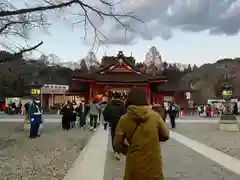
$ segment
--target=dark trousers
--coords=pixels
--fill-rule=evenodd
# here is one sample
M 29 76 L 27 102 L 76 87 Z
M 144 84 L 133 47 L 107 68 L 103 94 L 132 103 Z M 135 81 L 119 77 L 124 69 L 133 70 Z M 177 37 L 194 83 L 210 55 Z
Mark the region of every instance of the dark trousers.
M 99 120 L 101 120 L 101 118 L 102 112 L 99 112 Z
M 65 130 L 69 130 L 70 129 L 71 117 L 72 116 L 63 116 L 62 119 L 62 129 Z
M 103 124 L 104 126 L 104 130 L 108 130 L 107 129 L 108 124 L 105 120 Z
M 70 126 L 71 124 L 71 128 L 74 128 L 75 127 L 76 119 L 76 115 L 75 112 L 72 116 Z
M 98 115 L 91 115 L 90 113 L 90 126 L 94 128 L 98 127 L 97 126 L 97 123 Z
M 176 127 L 175 118 L 177 117 L 170 115 L 169 118 L 170 116 L 170 121 L 172 128 L 175 128 Z
M 32 138 L 34 138 L 38 136 L 39 126 L 40 128 L 40 122 L 34 122 L 30 124 L 30 133 L 29 137 Z
M 111 133 L 112 147 L 115 152 L 114 140 L 115 134 L 115 130 L 117 130 L 113 127 L 111 127 Z
M 80 127 L 82 127 L 86 125 L 86 117 L 84 113 L 83 112 L 80 116 Z

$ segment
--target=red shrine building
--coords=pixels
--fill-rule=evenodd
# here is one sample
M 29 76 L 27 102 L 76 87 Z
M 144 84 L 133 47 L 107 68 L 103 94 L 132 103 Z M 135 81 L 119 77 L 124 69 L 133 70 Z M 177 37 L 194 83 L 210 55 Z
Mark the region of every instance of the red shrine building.
M 86 100 L 90 100 L 94 98 L 99 95 L 108 95 L 115 91 L 118 91 L 126 93 L 130 90 L 131 87 L 138 87 L 144 89 L 147 95 L 148 100 L 150 104 L 161 104 L 165 101 L 169 101 L 173 99 L 180 104 L 185 102 L 185 91 L 181 90 L 167 89 L 163 89 L 162 87 L 167 84 L 167 78 L 162 76 L 155 76 L 142 72 L 135 67 L 135 59 L 132 57 L 126 57 L 121 50 L 116 57 L 110 56 L 103 56 L 100 69 L 94 72 L 87 74 L 76 72 L 73 76 L 69 91 L 71 95 L 81 96 L 85 97 Z

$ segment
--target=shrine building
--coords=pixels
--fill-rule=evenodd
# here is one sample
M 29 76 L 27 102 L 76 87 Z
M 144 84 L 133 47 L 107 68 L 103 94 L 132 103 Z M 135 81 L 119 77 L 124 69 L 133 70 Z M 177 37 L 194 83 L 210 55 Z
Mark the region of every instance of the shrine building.
M 181 90 L 179 86 L 176 90 L 175 88 L 167 89 L 161 88 L 161 86 L 168 85 L 168 81 L 166 77 L 160 76 L 155 76 L 142 72 L 135 67 L 135 60 L 132 56 L 128 57 L 124 56 L 123 52 L 119 51 L 118 55 L 116 57 L 110 56 L 103 56 L 101 64 L 100 69 L 94 72 L 86 74 L 77 72 L 73 75 L 72 81 L 69 87 L 69 95 L 76 96 L 80 96 L 85 97 L 86 101 L 91 100 L 98 95 L 108 95 L 114 91 L 118 91 L 126 93 L 133 87 L 143 88 L 147 95 L 150 104 L 161 104 L 165 101 L 169 101 L 173 99 L 178 101 L 179 104 L 182 104 L 186 102 L 185 94 L 186 90 Z

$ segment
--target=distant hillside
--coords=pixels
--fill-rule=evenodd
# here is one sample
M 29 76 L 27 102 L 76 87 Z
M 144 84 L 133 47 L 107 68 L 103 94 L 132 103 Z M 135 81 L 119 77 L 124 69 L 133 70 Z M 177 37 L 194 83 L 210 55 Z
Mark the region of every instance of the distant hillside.
M 232 79 L 230 83 L 233 85 L 234 91 L 234 96 L 236 97 L 240 97 L 240 70 L 239 72 L 240 66 L 240 58 L 236 58 L 232 59 L 223 59 L 219 60 L 215 63 L 211 64 L 205 64 L 197 68 L 192 72 L 188 73 L 182 77 L 181 81 L 184 83 L 191 84 L 194 90 L 199 91 L 195 97 L 199 102 L 206 102 L 206 99 L 211 98 L 220 98 L 220 96 L 219 89 L 224 82 L 223 81 L 225 72 L 229 72 L 231 79 Z
M 72 77 L 72 69 L 71 69 L 57 65 L 51 64 L 46 57 L 36 60 L 31 59 L 25 60 L 21 57 L 16 57 L 5 51 L 0 51 L 0 95 L 7 96 L 23 96 L 29 92 L 28 88 L 30 84 L 68 84 Z

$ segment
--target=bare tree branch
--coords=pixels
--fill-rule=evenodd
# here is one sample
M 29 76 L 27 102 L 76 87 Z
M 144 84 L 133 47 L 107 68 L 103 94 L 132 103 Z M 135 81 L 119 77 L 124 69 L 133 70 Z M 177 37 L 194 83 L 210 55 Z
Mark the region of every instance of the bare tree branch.
M 16 56 L 22 55 L 22 54 L 36 49 L 43 44 L 43 41 L 40 42 L 34 46 L 31 46 L 33 47 L 23 49 L 18 52 L 13 55 Z
M 42 45 L 43 43 L 43 41 L 42 41 L 37 44 L 31 47 L 22 49 L 19 51 L 15 53 L 11 56 L 3 59 L 0 61 L 0 63 L 4 63 L 5 62 L 14 60 L 16 57 L 22 56 L 23 53 L 24 55 L 24 53 L 32 51 L 36 49 Z
M 89 17 L 89 11 L 95 12 L 103 21 L 105 17 L 109 17 L 114 19 L 121 25 L 125 28 L 129 30 L 131 27 L 120 20 L 120 18 L 130 18 L 143 23 L 145 22 L 141 19 L 135 16 L 130 13 L 115 13 L 114 10 L 114 3 L 109 2 L 102 0 L 100 0 L 100 2 L 111 9 L 111 11 L 107 12 L 102 11 L 99 9 L 83 2 L 84 1 L 78 0 L 70 0 L 66 2 L 58 3 L 57 3 L 53 1 L 46 0 L 42 0 L 48 5 L 35 7 L 30 8 L 26 8 L 14 10 L 6 10 L 0 11 L 0 17 L 13 16 L 31 13 L 37 12 L 41 12 L 50 10 L 59 9 L 70 7 L 76 7 L 76 5 L 79 5 L 81 9 L 82 9 L 84 13 L 83 15 L 86 17 L 85 20 L 79 21 L 78 23 L 84 22 L 85 26 L 87 21 L 92 26 L 93 26 L 95 32 L 98 33 L 105 38 L 106 38 L 103 34 L 98 31 L 93 25 L 92 21 Z
M 91 5 L 80 0 L 67 0 L 63 1 L 55 0 L 41 0 L 43 4 L 29 7 L 19 9 L 9 2 L 6 2 L 6 4 L 3 8 L 0 3 L 0 36 L 10 39 L 15 36 L 19 37 L 25 40 L 29 39 L 28 32 L 33 29 L 37 29 L 41 28 L 45 29 L 49 25 L 47 17 L 50 16 L 44 13 L 49 12 L 53 10 L 66 10 L 72 8 L 65 17 L 67 20 L 67 16 L 74 14 L 78 21 L 72 22 L 74 28 L 77 24 L 83 23 L 84 28 L 85 32 L 83 38 L 86 39 L 88 34 L 88 27 L 92 28 L 94 35 L 94 41 L 92 49 L 96 46 L 98 48 L 100 44 L 104 44 L 104 40 L 108 39 L 100 30 L 91 19 L 91 13 L 95 13 L 102 21 L 105 21 L 105 18 L 111 18 L 115 20 L 119 25 L 125 29 L 125 35 L 129 31 L 134 31 L 131 25 L 127 23 L 126 19 L 132 19 L 139 22 L 143 23 L 145 21 L 135 16 L 131 13 L 117 13 L 114 8 L 116 4 L 115 1 L 99 0 L 108 10 L 102 10 L 97 7 Z M 119 4 L 120 0 L 116 3 Z M 13 54 L 18 54 L 17 52 Z M 79 11 L 76 13 L 74 12 Z
M 94 12 L 96 12 L 99 16 L 103 18 L 103 16 L 112 17 L 128 17 L 134 19 L 138 21 L 144 22 L 143 20 L 129 14 L 123 14 L 107 13 L 100 10 L 82 2 L 81 0 L 69 0 L 71 1 L 55 4 L 51 3 L 47 6 L 42 6 L 30 8 L 26 8 L 10 11 L 0 11 L 0 17 L 2 17 L 14 15 L 18 15 L 23 14 L 36 12 L 43 11 L 58 9 L 72 6 L 78 4 L 76 5 L 80 5 L 83 9 L 83 7 L 93 11 Z M 108 5 L 109 6 L 111 6 L 111 4 L 106 2 L 106 1 L 101 0 L 101 2 Z
M 18 21 L 14 22 L 15 21 L 11 22 L 10 22 L 6 24 L 4 24 L 4 26 L 0 28 L 0 34 L 4 32 L 3 31 L 12 25 L 20 23 L 25 23 L 25 21 L 21 21 L 17 22 Z

